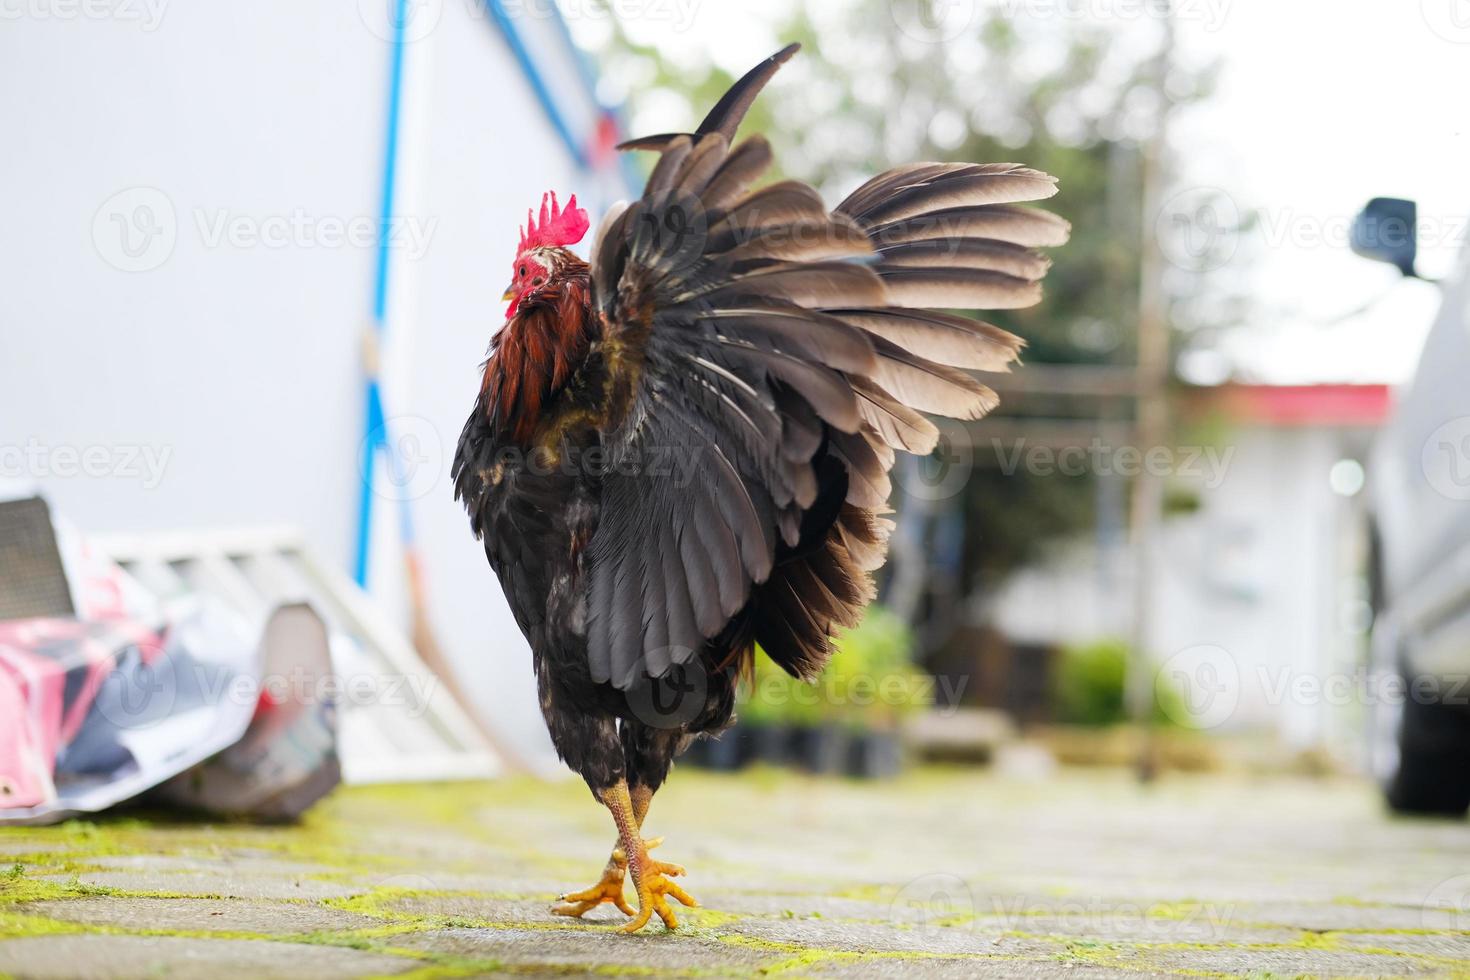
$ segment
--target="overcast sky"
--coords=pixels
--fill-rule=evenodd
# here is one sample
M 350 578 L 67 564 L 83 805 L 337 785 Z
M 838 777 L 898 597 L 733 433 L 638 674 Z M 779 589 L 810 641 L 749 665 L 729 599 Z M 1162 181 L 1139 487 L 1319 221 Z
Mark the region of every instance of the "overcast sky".
M 1177 167 L 1175 191 L 1191 202 L 1200 187 L 1218 189 L 1218 223 L 1254 214 L 1255 228 L 1235 243 L 1218 275 L 1245 276 L 1261 312 L 1256 324 L 1220 344 L 1239 376 L 1262 381 L 1401 381 L 1409 376 L 1439 300 L 1439 289 L 1354 256 L 1345 245 L 1352 214 L 1371 196 L 1414 197 L 1420 206 L 1422 272 L 1433 277 L 1450 273 L 1470 219 L 1470 149 L 1465 104 L 1470 92 L 1470 0 L 1174 0 L 1180 57 L 1192 61 L 1218 56 L 1223 68 L 1217 98 L 1178 119 L 1171 138 Z M 623 18 L 635 40 L 655 42 L 668 57 L 699 62 L 709 58 L 738 73 L 782 43 L 774 27 L 789 0 L 613 0 L 614 7 L 642 15 Z M 1157 0 L 943 0 L 953 25 L 978 16 L 984 5 L 1002 4 L 1011 16 L 1044 22 L 1076 17 L 1108 20 L 1126 31 L 1156 7 Z M 840 25 L 845 0 L 815 0 L 807 6 L 836 14 L 818 22 Z M 905 17 L 912 0 L 892 0 L 895 24 Z
M 1271 380 L 1400 380 L 1411 374 L 1425 332 L 1439 304 L 1439 290 L 1352 255 L 1344 243 L 1350 217 L 1371 196 L 1413 197 L 1420 205 L 1421 272 L 1432 277 L 1451 273 L 1470 217 L 1470 138 L 1467 134 L 1466 96 L 1470 94 L 1470 3 L 1465 0 L 1290 0 L 1232 0 L 1215 19 L 1183 16 L 1191 4 L 1184 0 L 1178 24 L 1186 56 L 1207 50 L 1224 59 L 1218 98 L 1180 122 L 1174 142 L 1185 181 L 1220 186 L 1242 210 L 1256 211 L 1258 227 L 1240 247 L 1266 314 L 1259 326 L 1230 345 L 1235 358 Z M 1380 296 L 1369 311 L 1344 321 L 1331 322 Z

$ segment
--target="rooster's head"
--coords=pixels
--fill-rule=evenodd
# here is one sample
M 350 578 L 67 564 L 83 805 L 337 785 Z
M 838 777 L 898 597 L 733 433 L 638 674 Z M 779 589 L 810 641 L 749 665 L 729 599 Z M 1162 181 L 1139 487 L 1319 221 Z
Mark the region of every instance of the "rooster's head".
M 564 208 L 560 207 L 553 192 L 543 195 L 538 221 L 528 210 L 527 226 L 523 229 L 514 266 L 512 280 L 503 297 L 511 304 L 507 311 L 507 318 L 513 317 L 521 306 L 534 301 L 537 295 L 554 280 L 560 267 L 569 255 L 564 248 L 581 241 L 590 226 L 587 212 L 577 206 L 575 194 L 571 196 Z

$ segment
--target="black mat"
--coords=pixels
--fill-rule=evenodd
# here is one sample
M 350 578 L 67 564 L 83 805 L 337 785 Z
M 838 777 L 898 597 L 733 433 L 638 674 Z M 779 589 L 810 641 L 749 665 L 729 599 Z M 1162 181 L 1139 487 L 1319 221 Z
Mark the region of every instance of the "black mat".
M 0 502 L 0 619 L 73 616 L 75 611 L 46 502 L 39 497 Z

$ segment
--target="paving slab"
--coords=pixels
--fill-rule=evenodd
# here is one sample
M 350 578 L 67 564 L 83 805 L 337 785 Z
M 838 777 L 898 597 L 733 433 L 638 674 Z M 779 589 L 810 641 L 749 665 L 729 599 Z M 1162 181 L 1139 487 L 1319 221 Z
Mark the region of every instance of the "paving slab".
M 672 935 L 656 923 L 637 936 L 621 935 L 622 914 L 606 905 L 579 922 L 548 914 L 555 894 L 592 883 L 611 845 L 610 821 L 579 783 L 498 782 L 343 789 L 321 804 L 298 827 L 199 822 L 143 812 L 45 829 L 1 830 L 0 885 L 0 976 L 118 978 L 188 976 L 582 975 L 863 977 L 1470 976 L 1470 825 L 1388 818 L 1372 786 L 1357 781 L 1171 777 L 1142 790 L 1122 773 L 1065 771 L 1045 783 L 1021 783 L 974 770 L 923 770 L 883 784 L 830 781 L 759 771 L 723 776 L 680 770 L 655 802 L 647 832 L 667 837 L 659 856 L 689 867 L 682 884 L 702 902 Z
M 0 969 L 16 976 L 44 980 L 151 980 L 158 978 L 210 978 L 218 980 L 327 980 L 403 973 L 414 966 L 413 961 L 355 950 L 295 944 L 171 937 L 81 935 L 34 937 L 0 942 Z
M 861 961 L 837 961 L 814 965 L 810 971 L 813 976 L 855 978 L 859 980 L 902 980 L 917 976 L 942 980 L 968 980 L 972 978 L 1014 978 L 1018 980 L 1055 980 L 1061 978 L 1080 980 L 1138 980 L 1151 977 L 1178 977 L 1178 973 L 1137 970 L 1124 970 L 1079 963 L 1059 962 L 1053 959 L 1034 960 L 1005 958 L 987 960 L 934 958 L 925 960 L 920 964 L 910 961 L 875 958 Z
M 1335 937 L 1339 946 L 1347 949 L 1384 950 L 1412 953 L 1461 961 L 1467 965 L 1467 972 L 1470 972 L 1470 934 L 1420 934 L 1408 932 L 1404 933 L 1367 933 L 1339 934 Z
M 1299 949 L 1265 949 L 1243 947 L 1215 949 L 1167 950 L 1148 958 L 1158 968 L 1230 976 L 1253 976 L 1266 975 L 1329 977 L 1440 976 L 1452 975 L 1452 971 L 1463 974 L 1463 967 L 1456 969 L 1453 964 L 1437 964 L 1409 956 L 1391 956 L 1333 950 Z
M 247 869 L 210 872 L 184 872 L 144 868 L 133 871 L 103 871 L 78 873 L 74 878 L 82 885 L 94 888 L 129 892 L 177 894 L 245 899 L 318 899 L 348 896 L 355 892 L 352 887 L 306 877 L 294 877 L 271 874 L 256 875 Z M 70 879 L 62 876 L 49 876 L 46 880 L 59 883 Z
M 253 933 L 282 936 L 319 932 L 375 928 L 381 924 L 378 920 L 313 903 L 298 902 L 184 898 L 178 899 L 98 896 L 20 904 L 16 912 L 74 924 L 183 932 Z
M 616 933 L 615 924 L 609 919 L 605 927 L 597 930 L 491 929 L 460 929 L 431 932 L 396 938 L 396 946 L 456 957 L 476 959 L 492 958 L 510 967 L 552 967 L 593 971 L 607 967 L 610 961 L 635 965 L 641 970 L 667 975 L 716 974 L 748 976 L 792 959 L 789 954 L 729 945 L 714 939 L 659 935 L 624 936 Z

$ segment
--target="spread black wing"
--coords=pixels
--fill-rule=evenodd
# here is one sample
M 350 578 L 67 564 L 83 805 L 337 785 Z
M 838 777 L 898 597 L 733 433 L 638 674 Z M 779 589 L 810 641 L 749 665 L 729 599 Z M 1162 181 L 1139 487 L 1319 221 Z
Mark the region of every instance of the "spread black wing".
M 654 136 L 625 145 L 661 153 L 641 199 L 606 216 L 592 258 L 593 298 L 618 409 L 602 443 L 607 454 L 599 523 L 586 552 L 588 655 L 593 679 L 626 688 L 644 672 L 655 677 L 690 657 L 738 615 L 747 615 L 764 650 L 791 672 L 810 677 L 826 662 L 832 629 L 853 623 L 872 593 L 867 574 L 884 558 L 889 477 L 895 450 L 928 453 L 938 434 L 923 412 L 976 419 L 996 405 L 995 395 L 963 369 L 1005 370 L 1021 340 L 993 326 L 928 308 L 1017 308 L 1035 303 L 1048 262 L 1033 247 L 1064 242 L 1068 225 L 1053 215 L 1017 204 L 1053 195 L 1054 179 L 1016 164 L 918 164 L 876 176 L 831 211 L 812 188 L 792 180 L 749 189 L 771 161 L 769 145 L 758 136 L 731 146 L 736 127 L 760 88 L 796 50 L 795 44 L 755 68 L 726 95 L 694 133 Z

